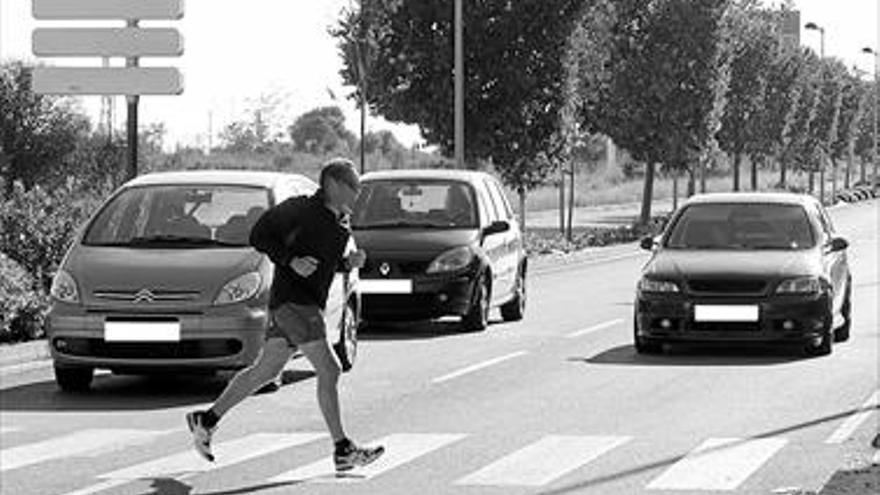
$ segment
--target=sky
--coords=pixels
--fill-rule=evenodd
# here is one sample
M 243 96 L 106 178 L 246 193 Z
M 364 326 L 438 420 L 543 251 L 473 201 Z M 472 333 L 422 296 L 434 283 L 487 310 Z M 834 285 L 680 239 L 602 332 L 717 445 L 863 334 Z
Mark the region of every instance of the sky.
M 263 96 L 274 95 L 282 99 L 275 115 L 287 125 L 304 112 L 321 106 L 336 105 L 343 109 L 349 128 L 357 134 L 359 127 L 359 113 L 352 101 L 344 97 L 353 90 L 343 86 L 339 71 L 342 66 L 335 41 L 327 32 L 343 9 L 358 0 L 184 0 L 184 18 L 178 21 L 142 22 L 141 27 L 175 27 L 184 37 L 184 54 L 178 58 L 142 58 L 142 66 L 171 66 L 180 68 L 184 78 L 184 93 L 176 96 L 144 96 L 140 98 L 139 119 L 141 126 L 162 122 L 167 127 L 166 147 L 181 145 L 206 146 L 209 134 L 216 146 L 220 130 L 229 122 L 244 118 L 248 109 Z M 801 13 L 802 24 L 813 22 L 825 28 L 825 53 L 868 72 L 874 71 L 872 56 L 859 53 L 865 45 L 880 49 L 878 0 L 795 0 L 794 5 Z M 35 21 L 31 15 L 32 0 L 0 0 L 0 60 L 19 59 L 37 61 L 31 50 L 31 32 L 36 27 L 121 26 L 120 22 Z M 406 147 L 421 143 L 417 127 L 389 123 L 376 116 L 367 116 L 367 130 L 390 129 Z M 54 59 L 39 60 L 58 66 L 101 66 L 101 59 Z M 83 108 L 96 119 L 100 108 L 100 96 L 81 97 Z M 819 32 L 802 30 L 801 43 L 819 51 Z M 124 128 L 125 110 L 124 98 L 114 98 L 117 128 Z M 780 4 L 779 0 L 763 0 L 764 5 Z M 110 65 L 122 65 L 122 60 L 113 60 Z

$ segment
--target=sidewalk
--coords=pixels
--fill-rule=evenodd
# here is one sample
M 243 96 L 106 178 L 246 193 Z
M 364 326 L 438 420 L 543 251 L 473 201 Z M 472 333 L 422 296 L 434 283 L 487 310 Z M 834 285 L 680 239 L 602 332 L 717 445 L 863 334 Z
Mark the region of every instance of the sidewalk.
M 605 227 L 628 226 L 638 220 L 641 212 L 641 202 L 619 204 L 576 207 L 573 212 L 572 221 L 574 227 Z M 559 228 L 559 209 L 528 211 L 526 215 L 526 228 Z M 672 212 L 672 199 L 665 199 L 652 202 L 651 216 L 655 216 Z
M 47 340 L 43 339 L 39 340 L 12 344 L 0 344 L 0 368 L 19 365 L 25 363 L 43 360 L 48 360 L 50 357 Z

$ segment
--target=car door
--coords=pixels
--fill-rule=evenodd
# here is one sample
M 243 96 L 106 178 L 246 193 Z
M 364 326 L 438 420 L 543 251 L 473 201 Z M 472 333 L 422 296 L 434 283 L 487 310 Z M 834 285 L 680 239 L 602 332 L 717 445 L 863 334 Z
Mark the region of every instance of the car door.
M 822 246 L 823 266 L 823 270 L 826 275 L 832 284 L 834 292 L 834 310 L 836 313 L 842 304 L 845 293 L 848 275 L 847 270 L 847 265 L 846 250 L 832 251 L 829 248 L 829 243 L 836 235 L 833 225 L 824 208 L 817 203 L 814 207 L 820 223 L 822 232 L 820 241 Z
M 493 266 L 493 273 L 495 281 L 493 285 L 493 302 L 500 303 L 509 300 L 514 288 L 516 264 L 515 253 L 512 249 L 512 243 L 513 239 L 511 229 L 503 232 L 492 234 L 486 237 L 486 242 L 490 243 L 492 247 L 491 257 Z M 487 204 L 492 219 L 490 223 L 498 221 L 504 221 L 510 223 L 510 219 L 504 207 L 503 200 L 496 181 L 490 177 L 486 177 L 482 184 L 487 200 Z

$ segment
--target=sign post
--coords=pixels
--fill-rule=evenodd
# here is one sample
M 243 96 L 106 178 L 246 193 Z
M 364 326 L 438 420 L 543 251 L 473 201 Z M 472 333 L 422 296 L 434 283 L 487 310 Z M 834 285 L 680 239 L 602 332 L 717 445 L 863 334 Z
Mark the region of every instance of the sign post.
M 178 69 L 169 67 L 139 67 L 139 58 L 145 56 L 176 57 L 183 53 L 183 42 L 177 30 L 166 28 L 138 28 L 139 20 L 179 20 L 183 15 L 183 0 L 33 0 L 33 17 L 38 20 L 125 20 L 126 28 L 37 28 L 32 35 L 33 51 L 36 56 L 59 57 L 125 57 L 125 68 L 111 67 L 38 67 L 33 72 L 33 90 L 41 94 L 89 95 L 125 95 L 127 103 L 127 141 L 128 161 L 126 169 L 126 180 L 132 179 L 138 174 L 138 107 L 140 94 L 169 95 L 181 94 L 183 90 L 182 78 Z

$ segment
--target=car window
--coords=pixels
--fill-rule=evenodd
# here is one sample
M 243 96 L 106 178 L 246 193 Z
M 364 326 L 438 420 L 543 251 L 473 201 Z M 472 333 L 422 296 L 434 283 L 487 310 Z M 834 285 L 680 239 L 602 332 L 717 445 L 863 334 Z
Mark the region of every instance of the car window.
M 492 182 L 494 185 L 506 213 L 506 217 L 509 219 L 514 219 L 514 211 L 507 196 L 504 192 L 504 189 L 501 185 L 497 180 L 493 180 Z
M 677 218 L 667 237 L 666 247 L 685 249 L 803 249 L 813 247 L 816 242 L 812 226 L 804 208 L 798 205 L 773 204 L 714 203 L 688 205 Z
M 833 237 L 834 233 L 834 229 L 830 219 L 827 215 L 826 211 L 818 205 L 816 205 L 817 216 L 824 232 L 825 236 L 829 238 Z
M 475 194 L 469 184 L 457 181 L 410 179 L 369 181 L 363 183 L 354 210 L 352 221 L 353 228 L 399 228 L 415 227 L 438 228 L 476 228 L 477 223 Z
M 210 185 L 163 185 L 131 188 L 123 191 L 106 204 L 88 228 L 83 242 L 88 245 L 109 245 L 133 247 L 146 247 L 171 244 L 176 247 L 207 246 L 247 246 L 250 229 L 259 217 L 269 207 L 269 191 L 263 188 L 240 186 Z
M 489 201 L 494 212 L 494 218 L 500 220 L 504 220 L 508 218 L 504 209 L 502 200 L 492 180 L 486 179 L 484 185 L 488 192 Z

